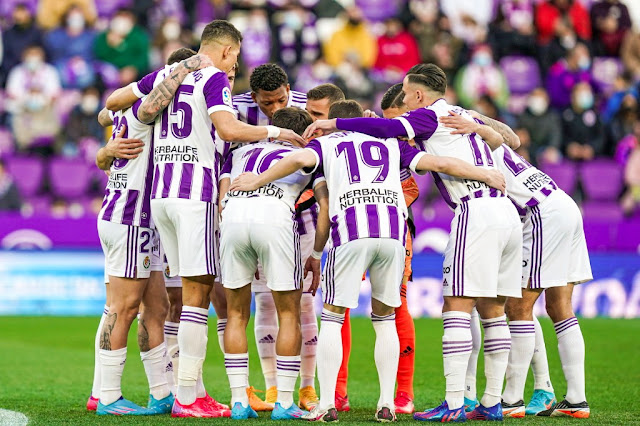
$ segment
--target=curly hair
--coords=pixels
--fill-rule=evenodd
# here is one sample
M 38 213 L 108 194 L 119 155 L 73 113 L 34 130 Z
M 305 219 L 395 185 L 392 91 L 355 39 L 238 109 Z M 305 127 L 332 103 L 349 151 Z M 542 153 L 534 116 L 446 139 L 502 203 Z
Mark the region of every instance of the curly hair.
M 256 93 L 260 90 L 267 91 L 272 91 L 277 90 L 279 87 L 288 85 L 288 78 L 284 70 L 279 65 L 268 63 L 256 67 L 251 74 L 249 81 L 251 90 Z

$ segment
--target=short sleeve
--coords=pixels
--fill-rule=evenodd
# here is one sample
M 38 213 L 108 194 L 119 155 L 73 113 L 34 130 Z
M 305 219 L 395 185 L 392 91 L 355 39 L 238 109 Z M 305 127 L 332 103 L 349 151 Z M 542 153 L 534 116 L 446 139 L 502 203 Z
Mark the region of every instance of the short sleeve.
M 312 177 L 312 187 L 314 188 L 319 184 L 323 182 L 326 182 L 326 179 L 324 175 L 324 169 L 320 167 L 316 167 L 316 170 Z
M 138 111 L 141 105 L 144 101 L 144 99 L 142 98 L 136 101 L 132 106 L 132 113 L 136 120 L 139 124 L 143 124 L 145 126 L 153 125 L 155 121 L 155 120 L 150 123 L 146 123 L 141 120 L 140 119 L 138 115 Z
M 153 89 L 155 81 L 160 70 L 156 70 L 148 74 L 136 83 L 131 83 L 130 87 L 131 87 L 135 95 L 139 98 L 141 98 L 150 93 Z
M 323 157 L 321 143 L 316 139 L 314 139 L 308 143 L 304 149 L 309 151 L 313 153 L 316 159 L 316 163 L 314 167 L 308 168 L 304 168 L 300 171 L 304 174 L 312 174 L 318 170 L 322 170 L 323 166 L 323 162 L 322 159 Z
M 221 170 L 221 174 L 219 179 L 221 180 L 225 178 L 230 178 L 232 167 L 233 152 L 231 152 L 227 155 L 226 160 L 225 160 Z
M 231 92 L 227 75 L 220 71 L 212 75 L 206 82 L 203 89 L 208 115 L 218 111 L 228 111 L 235 115 L 236 113 L 233 107 Z
M 408 168 L 417 173 L 416 168 L 419 161 L 426 153 L 422 152 L 415 148 L 409 145 L 409 143 L 405 141 L 398 141 L 400 153 L 400 168 L 404 169 Z
M 407 133 L 408 139 L 416 139 L 425 140 L 430 138 L 436 130 L 438 125 L 437 117 L 434 111 L 426 108 L 420 108 L 406 113 L 399 117 L 394 118 L 402 123 Z

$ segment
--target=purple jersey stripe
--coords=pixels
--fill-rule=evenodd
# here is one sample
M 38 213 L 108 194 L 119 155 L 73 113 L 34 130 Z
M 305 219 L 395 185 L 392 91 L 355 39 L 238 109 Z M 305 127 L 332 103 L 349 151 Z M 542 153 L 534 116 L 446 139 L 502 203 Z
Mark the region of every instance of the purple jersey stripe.
M 254 125 L 258 125 L 259 109 L 257 106 L 247 107 L 247 124 Z
M 203 166 L 203 180 L 201 197 L 201 201 L 210 202 L 216 203 L 212 198 L 213 194 L 213 177 L 212 170 Z
M 114 191 L 112 199 L 109 202 L 107 206 L 104 211 L 104 213 L 102 217 L 102 219 L 106 221 L 110 221 L 112 217 L 115 206 L 122 193 L 119 191 Z
M 169 194 L 171 182 L 172 181 L 173 169 L 174 164 L 170 163 L 166 163 L 164 167 L 163 182 L 163 188 L 161 196 L 161 198 L 167 198 Z
M 345 221 L 348 233 L 348 241 L 352 241 L 358 239 L 358 232 L 357 217 L 355 207 L 351 206 L 353 207 L 348 207 L 345 211 Z
M 144 186 L 142 207 L 141 212 L 140 222 L 140 226 L 147 227 L 149 226 L 151 217 L 150 203 L 151 197 L 151 189 L 153 181 L 154 170 L 153 165 L 153 156 L 152 154 L 154 150 L 153 139 L 153 129 L 151 135 L 151 140 L 150 153 L 148 159 L 147 169 Z
M 184 163 L 182 166 L 182 171 L 179 185 L 178 198 L 189 198 L 190 196 L 192 184 L 194 164 L 190 163 Z
M 333 247 L 338 247 L 341 243 L 338 224 L 337 221 L 337 215 L 331 219 L 331 235 L 332 243 Z
M 390 238 L 400 240 L 400 229 L 399 221 L 398 210 L 396 206 L 389 205 L 387 206 L 388 210 L 390 226 Z
M 152 197 L 154 198 L 156 197 L 159 181 L 161 180 L 159 166 L 160 165 L 156 164 L 154 170 L 153 180 Z
M 367 204 L 365 208 L 367 214 L 367 218 L 369 233 L 369 237 L 374 238 L 380 238 L 380 222 L 377 205 Z
M 432 171 L 432 175 L 436 184 L 436 186 L 438 189 L 445 202 L 453 209 L 455 209 L 456 205 L 453 201 L 447 189 L 438 173 Z
M 127 199 L 123 210 L 122 221 L 123 224 L 132 225 L 134 220 L 135 213 L 136 207 L 138 201 L 139 191 L 135 190 L 127 190 Z

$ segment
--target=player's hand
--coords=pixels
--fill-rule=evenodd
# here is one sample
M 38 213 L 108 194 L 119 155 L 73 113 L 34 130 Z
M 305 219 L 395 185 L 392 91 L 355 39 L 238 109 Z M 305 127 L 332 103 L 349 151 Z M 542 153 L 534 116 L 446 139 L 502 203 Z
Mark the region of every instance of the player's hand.
M 363 117 L 368 118 L 379 118 L 379 117 L 376 112 L 368 109 L 364 111 Z
M 193 56 L 182 61 L 182 63 L 186 69 L 190 72 L 196 71 L 213 65 L 213 63 L 209 57 L 203 54 L 198 54 Z
M 316 259 L 310 256 L 305 263 L 304 274 L 305 279 L 310 271 L 313 277 L 311 286 L 310 287 L 310 291 L 314 297 L 319 286 L 321 274 L 321 259 Z
M 123 125 L 118 135 L 114 138 L 110 139 L 105 147 L 107 155 L 110 157 L 125 159 L 135 159 L 142 152 L 144 144 L 141 139 L 135 139 L 123 138 L 126 129 L 126 125 Z
M 232 181 L 230 186 L 229 191 L 243 191 L 247 192 L 257 190 L 260 186 L 258 181 L 260 176 L 254 174 L 250 172 L 245 172 L 237 177 Z
M 289 142 L 297 146 L 301 147 L 305 147 L 307 143 L 306 139 L 305 139 L 296 133 L 292 130 L 288 129 L 280 128 L 280 134 L 277 139 Z
M 304 138 L 307 139 L 314 135 L 318 132 L 322 135 L 326 135 L 334 132 L 338 130 L 336 126 L 336 118 L 331 120 L 318 120 L 308 126 L 303 135 Z
M 439 119 L 440 123 L 447 127 L 455 129 L 451 134 L 469 134 L 473 133 L 477 131 L 479 125 L 477 122 L 468 120 L 460 115 L 453 111 L 449 111 L 450 116 L 441 116 Z
M 487 170 L 487 176 L 484 182 L 488 185 L 499 190 L 504 193 L 506 193 L 506 182 L 503 174 L 496 170 Z

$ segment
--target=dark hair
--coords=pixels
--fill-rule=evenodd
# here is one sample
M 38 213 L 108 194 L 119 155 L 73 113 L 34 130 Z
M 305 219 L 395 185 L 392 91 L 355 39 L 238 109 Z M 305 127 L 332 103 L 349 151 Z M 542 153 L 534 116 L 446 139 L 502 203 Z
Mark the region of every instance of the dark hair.
M 296 107 L 287 107 L 277 110 L 273 115 L 272 120 L 272 125 L 282 128 L 290 129 L 300 135 L 302 135 L 308 126 L 312 124 L 313 120 L 307 111 Z
M 167 60 L 167 65 L 171 65 L 175 63 L 181 62 L 181 61 L 189 58 L 197 54 L 194 50 L 189 48 L 183 47 L 173 51 L 170 55 Z
M 268 63 L 256 67 L 251 73 L 249 81 L 251 90 L 256 93 L 261 90 L 270 92 L 288 84 L 288 78 L 284 70 L 279 65 Z
M 359 103 L 353 100 L 342 100 L 344 101 L 339 101 L 331 105 L 328 115 L 328 119 L 339 118 L 350 118 L 363 117 L 364 113 L 363 109 Z
M 407 74 L 410 82 L 420 84 L 437 93 L 442 95 L 446 92 L 447 84 L 447 77 L 443 70 L 435 64 L 418 64 L 411 68 Z
M 335 85 L 330 83 L 325 83 L 327 84 L 322 84 L 311 89 L 307 92 L 307 100 L 319 100 L 327 98 L 330 104 L 340 101 L 345 100 L 345 96 L 343 91 L 339 87 Z
M 215 20 L 207 24 L 203 30 L 201 37 L 201 43 L 204 44 L 214 41 L 228 40 L 238 44 L 242 43 L 243 38 L 241 33 L 235 26 L 228 21 L 224 20 Z
M 381 108 L 383 111 L 388 109 L 392 107 L 399 107 L 403 105 L 404 94 L 402 90 L 402 83 L 398 83 L 390 87 L 385 93 L 382 98 L 381 103 Z

